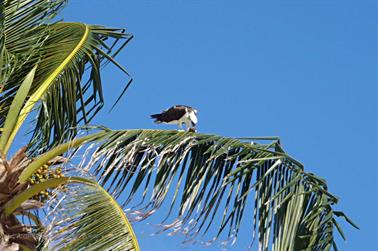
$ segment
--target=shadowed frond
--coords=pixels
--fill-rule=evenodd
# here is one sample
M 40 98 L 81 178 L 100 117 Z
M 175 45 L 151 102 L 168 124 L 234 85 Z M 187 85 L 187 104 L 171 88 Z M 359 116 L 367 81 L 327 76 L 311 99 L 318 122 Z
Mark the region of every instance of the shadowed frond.
M 39 48 L 45 39 L 41 32 L 45 29 L 48 22 L 57 15 L 67 1 L 68 0 L 4 0 L 1 2 L 3 22 L 2 23 L 4 27 L 4 32 L 6 35 L 6 46 L 11 54 L 17 55 L 20 62 L 26 62 L 35 52 L 35 48 Z
M 326 250 L 334 244 L 333 231 L 337 224 L 334 216 L 340 215 L 334 214 L 332 207 L 338 199 L 328 192 L 326 182 L 313 174 L 304 172 L 302 164 L 283 152 L 278 139 L 262 144 L 252 143 L 236 139 L 186 132 L 155 130 L 127 130 L 125 131 L 102 131 L 91 138 L 87 135 L 85 140 L 91 140 L 97 148 L 93 151 L 88 151 L 82 163 L 84 170 L 92 172 L 106 189 L 125 206 L 134 201 L 136 194 L 143 199 L 133 208 L 135 213 L 139 211 L 138 220 L 146 218 L 158 209 L 164 202 L 169 191 L 174 192 L 166 220 L 172 221 L 163 225 L 163 229 L 184 233 L 189 241 L 202 234 L 206 234 L 211 226 L 218 225 L 217 238 L 223 233 L 229 238 L 235 240 L 238 236 L 248 200 L 253 201 L 253 215 L 251 238 L 257 237 L 260 250 L 298 250 L 302 249 L 319 250 Z
M 95 182 L 88 181 L 83 184 L 73 184 L 66 186 L 67 191 L 52 200 L 47 204 L 50 208 L 47 220 L 49 228 L 45 235 L 45 249 L 50 250 L 108 250 L 131 251 L 139 251 L 139 247 L 136 238 L 125 214 L 122 209 L 112 197 L 100 186 Z
M 1 80 L 0 85 L 0 94 L 2 93 L 6 83 L 13 72 L 14 70 L 14 65 L 16 65 L 17 60 L 14 56 L 9 53 L 4 45 L 4 38 L 3 36 L 2 38 L 0 34 L 0 80 Z M 5 118 L 4 118 L 0 120 L 4 122 L 1 124 L 1 128 L 2 127 L 5 120 Z

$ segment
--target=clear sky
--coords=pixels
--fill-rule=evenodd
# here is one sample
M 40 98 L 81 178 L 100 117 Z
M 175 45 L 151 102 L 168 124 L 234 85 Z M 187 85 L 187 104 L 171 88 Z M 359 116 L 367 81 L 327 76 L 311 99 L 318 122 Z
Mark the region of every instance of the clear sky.
M 71 0 L 63 13 L 64 20 L 127 28 L 135 37 L 118 58 L 133 76 L 135 82 L 122 101 L 112 113 L 107 113 L 124 82 L 123 75 L 111 67 L 106 68 L 103 75 L 107 98 L 107 106 L 96 122 L 113 128 L 163 128 L 152 123 L 148 115 L 175 104 L 187 104 L 199 109 L 199 132 L 232 136 L 280 136 L 285 150 L 305 164 L 306 169 L 327 179 L 331 192 L 341 197 L 337 208 L 344 210 L 361 228 L 360 232 L 343 223 L 348 242 L 339 241 L 339 250 L 378 250 L 378 187 L 377 183 L 378 147 L 377 14 L 377 1 L 323 0 L 260 1 L 192 0 Z M 138 223 L 136 228 L 142 250 L 153 251 L 178 250 L 198 250 L 199 246 L 184 246 L 180 244 L 181 238 L 162 235 L 150 237 L 148 228 L 145 223 Z M 250 229 L 246 226 L 239 242 L 231 250 L 246 250 Z M 217 245 L 204 250 L 220 250 Z

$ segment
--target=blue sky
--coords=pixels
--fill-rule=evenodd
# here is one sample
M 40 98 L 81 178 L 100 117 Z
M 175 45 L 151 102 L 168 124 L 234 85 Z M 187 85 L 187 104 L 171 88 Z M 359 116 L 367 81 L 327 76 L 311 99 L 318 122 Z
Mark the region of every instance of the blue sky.
M 71 0 L 63 13 L 64 20 L 127 28 L 135 37 L 118 58 L 133 76 L 134 83 L 122 101 L 111 114 L 107 113 L 124 82 L 124 75 L 109 66 L 103 73 L 107 106 L 96 122 L 113 128 L 160 128 L 149 119 L 149 115 L 173 104 L 188 104 L 199 109 L 199 132 L 231 136 L 280 136 L 284 147 L 290 154 L 304 163 L 307 171 L 313 172 L 327 179 L 330 190 L 341 198 L 337 208 L 344 210 L 361 228 L 360 232 L 343 223 L 348 242 L 339 241 L 340 250 L 378 250 L 378 192 L 377 173 L 378 133 L 377 20 L 377 1 L 350 1 L 344 0 L 312 1 L 304 0 L 292 1 L 158 0 L 123 1 L 119 0 Z M 135 226 L 143 250 L 153 251 L 174 250 L 198 250 L 199 246 L 184 246 L 180 244 L 181 238 L 162 235 L 150 237 L 148 227 L 144 222 Z M 229 250 L 247 250 L 250 229 L 246 225 L 239 242 Z M 219 246 L 213 246 L 204 250 L 219 250 Z

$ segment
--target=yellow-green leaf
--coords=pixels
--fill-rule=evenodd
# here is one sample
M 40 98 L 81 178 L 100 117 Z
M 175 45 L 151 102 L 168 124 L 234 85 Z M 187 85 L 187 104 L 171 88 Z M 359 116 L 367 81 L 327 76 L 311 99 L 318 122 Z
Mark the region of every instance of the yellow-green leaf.
M 36 72 L 37 66 L 35 66 L 26 76 L 18 91 L 11 105 L 5 121 L 3 131 L 0 140 L 0 151 L 4 154 L 6 154 L 8 149 L 11 144 L 13 139 L 11 136 L 15 129 L 16 121 L 24 114 L 20 113 L 20 112 L 26 99 L 28 94 Z

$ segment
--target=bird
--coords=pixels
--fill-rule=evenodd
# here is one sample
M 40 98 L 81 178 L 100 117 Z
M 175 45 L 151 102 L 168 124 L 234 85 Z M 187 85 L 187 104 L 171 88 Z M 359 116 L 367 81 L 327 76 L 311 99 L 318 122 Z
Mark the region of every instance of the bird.
M 185 105 L 175 105 L 165 110 L 158 114 L 154 114 L 150 115 L 153 120 L 154 118 L 154 122 L 158 124 L 162 123 L 167 124 L 177 124 L 180 129 L 182 129 L 182 125 L 185 124 L 187 131 L 194 132 L 196 132 L 196 125 L 198 121 L 197 114 L 197 110 L 189 106 Z

